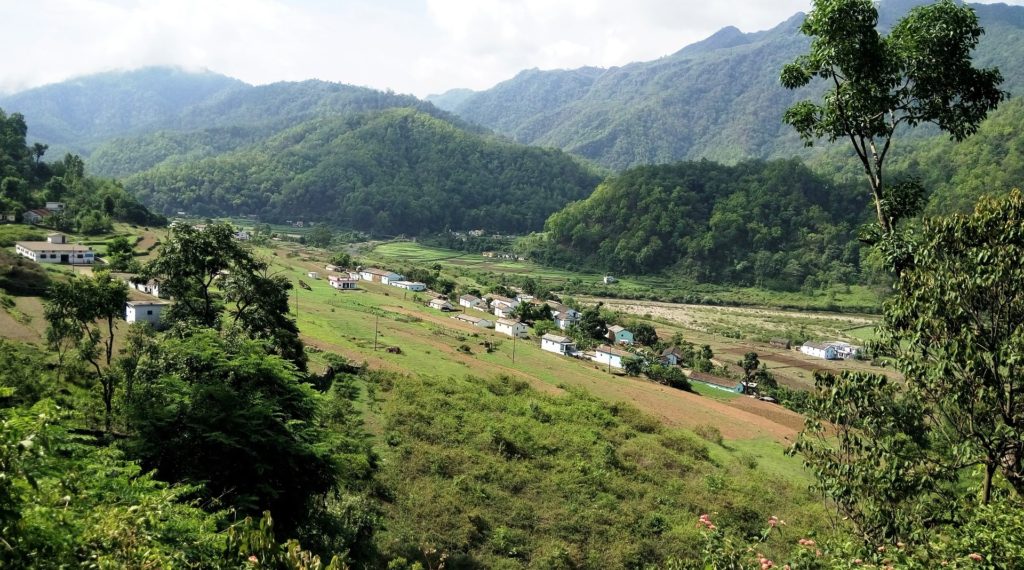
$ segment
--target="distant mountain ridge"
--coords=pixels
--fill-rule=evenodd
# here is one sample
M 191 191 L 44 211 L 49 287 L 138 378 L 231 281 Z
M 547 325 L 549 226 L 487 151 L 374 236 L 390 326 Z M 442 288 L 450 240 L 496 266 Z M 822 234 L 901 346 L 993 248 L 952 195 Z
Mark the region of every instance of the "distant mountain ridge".
M 523 143 L 560 148 L 617 170 L 639 165 L 705 158 L 730 163 L 745 159 L 804 155 L 808 154 L 790 128 L 781 123 L 782 112 L 795 101 L 815 95 L 814 87 L 792 92 L 781 87 L 777 77 L 782 66 L 807 50 L 808 40 L 798 32 L 804 15 L 800 12 L 772 29 L 745 34 L 731 25 L 664 58 L 607 69 L 590 68 L 548 71 L 530 70 L 487 90 L 454 98 L 443 95 L 429 99 L 445 109 Z M 995 4 L 972 4 L 987 31 L 975 56 L 979 66 L 998 66 L 1006 78 L 1005 88 L 1014 93 L 1024 86 L 1024 7 Z M 886 28 L 922 0 L 883 0 L 879 8 L 881 28 Z

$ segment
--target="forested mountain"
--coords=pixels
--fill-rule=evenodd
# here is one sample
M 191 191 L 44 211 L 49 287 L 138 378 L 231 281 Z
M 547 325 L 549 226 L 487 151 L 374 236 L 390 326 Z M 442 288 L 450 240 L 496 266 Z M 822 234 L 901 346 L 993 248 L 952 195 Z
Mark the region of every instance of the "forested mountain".
M 210 100 L 248 86 L 241 81 L 211 72 L 191 72 L 169 67 L 152 67 L 132 71 L 102 73 L 28 90 L 0 98 L 0 107 L 24 115 L 30 127 L 29 141 L 48 144 L 57 149 L 81 153 L 97 141 L 114 136 L 140 131 L 166 122 L 178 116 L 186 109 L 200 102 Z
M 190 163 L 169 163 L 127 178 L 125 185 L 145 202 L 164 212 L 183 210 L 199 215 L 255 214 L 266 220 L 310 220 L 382 234 L 417 234 L 453 228 L 480 228 L 511 233 L 540 229 L 545 219 L 564 204 L 588 196 L 600 178 L 561 151 L 526 147 L 465 130 L 425 113 L 406 108 L 366 113 L 317 117 L 244 149 Z
M 625 273 L 644 273 L 673 269 L 701 281 L 753 285 L 789 290 L 856 281 L 860 267 L 860 246 L 855 238 L 858 226 L 866 219 L 865 200 L 850 185 L 835 185 L 794 159 L 768 162 L 746 161 L 731 167 L 706 161 L 637 167 L 605 181 L 588 199 L 570 205 L 547 220 L 546 233 L 529 244 L 531 256 L 554 264 L 590 267 Z
M 798 14 L 769 31 L 745 34 L 730 26 L 704 40 L 661 59 L 608 69 L 582 68 L 577 70 L 527 71 L 488 90 L 470 96 L 433 98 L 436 104 L 524 143 L 558 147 L 618 170 L 635 165 L 704 158 L 727 162 L 751 158 L 786 157 L 805 152 L 796 136 L 780 120 L 785 107 L 812 94 L 809 90 L 788 91 L 781 87 L 778 77 L 781 66 L 807 50 L 808 40 L 797 31 L 804 15 Z M 976 56 L 979 66 L 999 66 L 1007 80 L 1003 88 L 1015 93 L 1024 82 L 1024 7 L 997 5 L 973 5 L 986 31 Z M 881 27 L 886 27 L 920 0 L 883 0 L 880 9 Z

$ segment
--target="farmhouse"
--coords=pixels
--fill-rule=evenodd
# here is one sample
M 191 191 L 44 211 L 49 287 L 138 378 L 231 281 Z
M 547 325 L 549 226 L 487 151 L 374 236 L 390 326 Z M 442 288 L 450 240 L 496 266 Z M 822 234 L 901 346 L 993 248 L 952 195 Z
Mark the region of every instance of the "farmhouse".
M 689 375 L 689 380 L 700 382 L 711 387 L 727 391 L 743 393 L 743 384 L 734 380 L 701 372 L 691 371 Z
M 425 291 L 427 288 L 425 284 L 421 282 L 417 282 L 407 281 L 402 280 L 400 281 L 394 281 L 390 282 L 390 285 L 402 289 L 412 291 Z
M 360 270 L 360 277 L 362 280 L 385 284 L 385 285 L 389 284 L 393 281 L 398 281 L 402 280 L 402 276 L 400 274 L 377 268 L 368 268 Z
M 800 352 L 817 358 L 821 358 L 829 360 L 835 360 L 840 358 L 836 346 L 830 343 L 810 342 L 805 342 L 800 348 Z
M 551 305 L 550 306 L 553 319 L 559 329 L 564 330 L 568 329 L 569 326 L 579 321 L 581 316 L 579 312 L 563 304 L 556 303 Z
M 54 214 L 47 209 L 34 209 L 24 212 L 22 215 L 23 222 L 34 225 L 41 223 Z
M 134 281 L 130 278 L 128 282 L 130 287 L 143 293 L 157 297 L 160 297 L 160 282 L 156 279 L 150 279 L 144 282 L 140 281 Z
M 343 277 L 334 275 L 330 275 L 328 279 L 330 286 L 339 290 L 357 290 L 357 280 L 349 277 Z
M 486 319 L 470 315 L 463 313 L 459 313 L 451 318 L 482 328 L 494 328 L 494 322 Z
M 564 355 L 571 355 L 576 351 L 574 342 L 570 339 L 566 337 L 548 333 L 543 336 L 541 340 L 541 346 L 542 350 Z
M 446 298 L 442 297 L 438 297 L 429 301 L 428 304 L 431 308 L 444 311 L 452 311 L 453 309 L 452 305 Z
M 58 233 L 52 233 L 47 236 L 47 241 L 22 241 L 16 242 L 16 252 L 22 256 L 39 263 L 86 264 L 92 264 L 95 260 L 95 255 L 91 248 L 79 245 L 66 243 L 66 236 Z
M 674 345 L 663 350 L 660 356 L 660 360 L 662 364 L 673 366 L 679 365 L 683 358 L 682 350 Z
M 510 317 L 515 307 L 520 303 L 516 300 L 500 296 L 495 296 L 491 298 L 491 307 L 493 314 L 501 318 L 506 318 Z
M 480 309 L 485 305 L 484 301 L 476 296 L 470 295 L 462 295 L 459 299 L 459 305 L 467 308 Z
M 496 320 L 495 327 L 496 332 L 504 334 L 513 337 L 521 337 L 526 336 L 527 330 L 527 326 L 521 322 L 503 318 Z
M 170 304 L 164 301 L 127 301 L 125 311 L 125 319 L 128 323 L 143 322 L 149 323 L 155 328 L 159 326 L 161 318 L 161 314 Z
M 618 325 L 614 325 L 608 328 L 607 339 L 615 344 L 633 344 L 634 341 L 632 332 Z
M 623 368 L 625 361 L 636 357 L 632 353 L 607 345 L 602 345 L 595 350 L 594 361 L 615 368 Z

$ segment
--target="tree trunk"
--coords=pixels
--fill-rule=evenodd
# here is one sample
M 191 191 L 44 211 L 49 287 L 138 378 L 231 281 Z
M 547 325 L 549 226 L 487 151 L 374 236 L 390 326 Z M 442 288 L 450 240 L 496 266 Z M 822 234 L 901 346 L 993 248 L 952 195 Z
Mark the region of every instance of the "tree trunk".
M 991 490 L 993 478 L 996 469 L 996 465 L 992 462 L 985 463 L 985 472 L 982 491 L 982 503 L 987 505 L 991 499 Z

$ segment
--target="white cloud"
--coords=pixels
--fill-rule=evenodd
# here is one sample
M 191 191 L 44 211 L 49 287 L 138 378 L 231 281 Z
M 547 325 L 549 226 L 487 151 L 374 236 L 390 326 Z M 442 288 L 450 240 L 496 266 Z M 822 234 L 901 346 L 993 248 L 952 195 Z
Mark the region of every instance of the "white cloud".
M 0 39 L 0 52 L 5 54 L 4 70 L 0 77 L 0 92 L 8 92 L 98 71 L 164 64 L 210 69 L 254 83 L 318 78 L 424 95 L 456 87 L 486 88 L 526 68 L 571 68 L 586 65 L 611 66 L 667 55 L 730 24 L 747 31 L 769 28 L 810 5 L 810 0 L 632 0 L 628 5 L 618 0 L 38 0 L 0 0 L 0 11 L 7 25 Z

